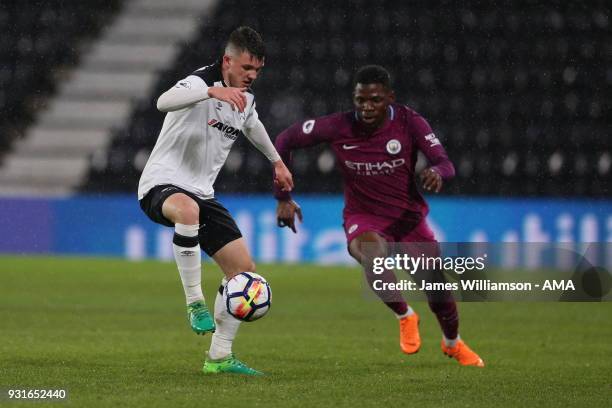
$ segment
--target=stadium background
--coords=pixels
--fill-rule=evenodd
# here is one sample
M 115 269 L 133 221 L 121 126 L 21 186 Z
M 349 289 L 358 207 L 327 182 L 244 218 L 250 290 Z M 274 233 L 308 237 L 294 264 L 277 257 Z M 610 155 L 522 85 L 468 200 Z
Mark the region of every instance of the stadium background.
M 433 223 L 441 241 L 477 241 L 600 242 L 612 240 L 611 157 L 612 44 L 609 9 L 605 2 L 477 2 L 469 6 L 447 1 L 259 2 L 185 0 L 171 4 L 160 1 L 91 1 L 85 5 L 60 1 L 25 3 L 3 1 L 0 19 L 8 29 L 1 39 L 0 93 L 2 157 L 0 190 L 6 198 L 1 200 L 3 230 L 14 232 L 0 237 L 0 252 L 32 252 L 168 258 L 168 234 L 153 225 L 137 210 L 135 194 L 138 178 L 157 137 L 164 116 L 155 109 L 156 98 L 179 79 L 217 58 L 230 31 L 242 23 L 260 30 L 268 46 L 265 71 L 255 86 L 260 116 L 272 137 L 295 121 L 350 108 L 351 75 L 361 64 L 380 63 L 392 71 L 399 102 L 408 104 L 427 117 L 457 167 L 457 177 L 444 188 L 444 198 L 431 197 Z M 302 240 L 305 251 L 286 250 L 287 234 L 273 227 L 274 201 L 270 197 L 269 164 L 247 141 L 238 140 L 215 187 L 249 235 L 252 249 L 258 260 L 348 261 L 340 225 L 341 185 L 331 153 L 323 147 L 295 153 L 293 168 L 298 194 L 307 194 Z M 61 227 L 73 219 L 69 232 Z
M 491 367 L 483 374 L 441 368 L 434 342 L 415 358 L 417 374 L 398 363 L 394 331 L 383 308 L 363 300 L 357 269 L 347 256 L 341 224 L 341 184 L 330 152 L 320 147 L 296 153 L 293 170 L 306 219 L 298 235 L 276 228 L 269 166 L 262 155 L 246 142 L 238 140 L 215 186 L 218 194 L 237 219 L 260 266 L 275 290 L 274 318 L 241 329 L 238 352 L 276 374 L 263 386 L 238 380 L 209 380 L 202 389 L 201 376 L 188 377 L 195 343 L 183 326 L 178 281 L 171 258 L 171 230 L 154 225 L 140 212 L 136 199 L 137 180 L 157 137 L 164 116 L 155 109 L 156 98 L 179 79 L 218 57 L 229 33 L 238 25 L 250 25 L 261 33 L 267 45 L 266 68 L 254 85 L 260 116 L 272 137 L 295 121 L 350 108 L 351 76 L 361 64 L 384 64 L 393 74 L 398 101 L 412 106 L 428 119 L 456 166 L 457 175 L 439 196 L 426 195 L 432 209 L 430 220 L 441 241 L 541 242 L 564 243 L 580 253 L 588 242 L 612 242 L 612 114 L 612 16 L 608 1 L 506 1 L 484 2 L 359 0 L 349 1 L 134 0 L 130 1 L 3 0 L 0 4 L 0 229 L 0 339 L 0 388 L 12 384 L 69 386 L 80 406 L 112 404 L 161 406 L 194 403 L 193 386 L 204 396 L 216 390 L 230 402 L 238 385 L 245 394 L 278 398 L 286 406 L 316 405 L 358 406 L 399 403 L 372 392 L 393 389 L 388 378 L 417 385 L 409 400 L 420 405 L 499 406 L 534 405 L 603 406 L 610 397 L 610 314 L 608 305 L 506 304 L 462 304 L 462 322 Z M 205 265 L 206 294 L 213 297 L 219 274 L 214 266 Z M 440 338 L 430 318 L 422 323 L 424 338 Z M 600 265 L 612 265 L 610 245 L 597 254 Z M 147 313 L 154 311 L 158 330 L 151 332 Z M 245 398 L 244 403 L 269 406 L 268 400 Z M 165 261 L 121 262 L 114 257 L 136 261 L 149 258 Z M 321 264 L 345 265 L 329 269 Z

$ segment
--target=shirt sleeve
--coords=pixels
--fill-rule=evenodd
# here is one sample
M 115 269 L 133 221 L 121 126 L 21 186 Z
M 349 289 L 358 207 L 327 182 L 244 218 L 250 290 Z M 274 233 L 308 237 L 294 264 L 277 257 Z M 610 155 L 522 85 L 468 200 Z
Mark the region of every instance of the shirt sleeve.
M 440 141 L 433 132 L 428 122 L 422 116 L 416 115 L 411 118 L 413 136 L 419 150 L 424 154 L 432 168 L 444 179 L 449 179 L 455 176 L 455 169 Z
M 258 126 L 258 122 L 261 123 L 259 120 L 258 114 L 256 110 L 256 103 L 254 100 L 253 103 L 244 124 L 244 127 L 248 129 L 251 128 Z
M 332 117 L 328 116 L 308 120 L 296 123 L 279 134 L 275 141 L 276 150 L 287 167 L 291 169 L 292 152 L 297 149 L 309 147 L 330 141 L 334 133 L 334 126 Z M 275 186 L 274 191 L 275 198 L 279 200 L 289 200 L 291 197 L 289 193 L 282 191 L 279 187 Z
M 165 92 L 158 98 L 157 105 L 157 109 L 163 112 L 169 112 L 179 110 L 187 107 L 196 103 L 211 98 L 208 94 L 208 85 L 199 77 L 194 75 L 190 75 L 179 81 L 171 88 Z
M 245 135 L 254 146 L 267 157 L 270 162 L 275 162 L 281 159 L 273 144 L 263 124 L 257 118 L 251 127 L 245 125 Z

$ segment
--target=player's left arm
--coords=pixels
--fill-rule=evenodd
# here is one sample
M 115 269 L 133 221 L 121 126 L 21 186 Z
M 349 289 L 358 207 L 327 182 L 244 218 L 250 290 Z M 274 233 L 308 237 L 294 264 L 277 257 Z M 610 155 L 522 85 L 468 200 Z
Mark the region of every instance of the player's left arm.
M 276 138 L 275 145 L 284 162 L 290 166 L 292 152 L 297 149 L 313 146 L 322 143 L 329 142 L 335 133 L 337 126 L 336 115 L 329 115 L 329 116 L 306 120 L 294 124 L 280 133 Z M 277 215 L 277 222 L 279 227 L 287 227 L 296 233 L 297 231 L 295 220 L 296 216 L 301 223 L 303 219 L 301 208 L 298 203 L 293 200 L 288 192 L 279 191 L 276 185 L 274 191 L 274 196 L 278 201 L 276 213 Z
M 245 134 L 248 140 L 261 152 L 265 155 L 272 164 L 274 168 L 274 181 L 282 191 L 289 192 L 294 188 L 292 175 L 282 160 L 270 138 L 263 124 L 258 118 L 257 113 L 253 107 L 245 124 Z
M 443 181 L 452 178 L 455 174 L 455 169 L 439 139 L 436 136 L 427 121 L 419 115 L 412 118 L 412 128 L 417 147 L 424 154 L 428 161 L 429 166 L 422 170 L 419 175 L 424 189 L 428 191 L 439 192 L 443 185 Z

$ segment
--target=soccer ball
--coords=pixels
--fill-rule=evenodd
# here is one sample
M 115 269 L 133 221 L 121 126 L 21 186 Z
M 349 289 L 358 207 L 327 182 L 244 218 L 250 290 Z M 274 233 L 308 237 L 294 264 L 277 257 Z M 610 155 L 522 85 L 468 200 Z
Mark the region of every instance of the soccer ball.
M 267 281 L 261 276 L 252 272 L 242 272 L 228 281 L 224 288 L 223 295 L 226 307 L 229 313 L 234 317 L 243 321 L 253 321 L 262 317 L 267 313 L 271 306 L 271 299 L 272 295 L 270 287 Z

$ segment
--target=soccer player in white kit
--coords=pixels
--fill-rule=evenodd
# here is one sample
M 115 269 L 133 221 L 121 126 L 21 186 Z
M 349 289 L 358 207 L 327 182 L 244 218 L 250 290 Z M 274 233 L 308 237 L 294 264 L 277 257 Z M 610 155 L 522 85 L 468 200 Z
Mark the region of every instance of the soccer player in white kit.
M 213 332 L 212 340 L 203 369 L 204 373 L 227 372 L 256 375 L 261 373 L 239 361 L 232 353 L 232 344 L 240 323 L 226 311 L 220 290 L 216 296 L 213 321 L 206 305 L 201 287 L 201 249 L 214 259 L 225 275 L 221 283 L 221 287 L 234 276 L 244 271 L 255 271 L 255 266 L 242 235 L 231 215 L 214 197 L 213 184 L 237 137 L 247 137 L 270 161 L 274 167 L 275 183 L 287 192 L 293 188 L 292 176 L 278 154 L 255 110 L 255 98 L 250 88 L 264 64 L 265 48 L 260 35 L 250 27 L 239 27 L 231 33 L 222 59 L 195 71 L 159 97 L 157 106 L 160 111 L 167 112 L 159 137 L 140 178 L 138 193 L 141 208 L 154 222 L 174 228 L 173 250 L 186 297 L 188 317 L 192 330 L 198 334 Z

